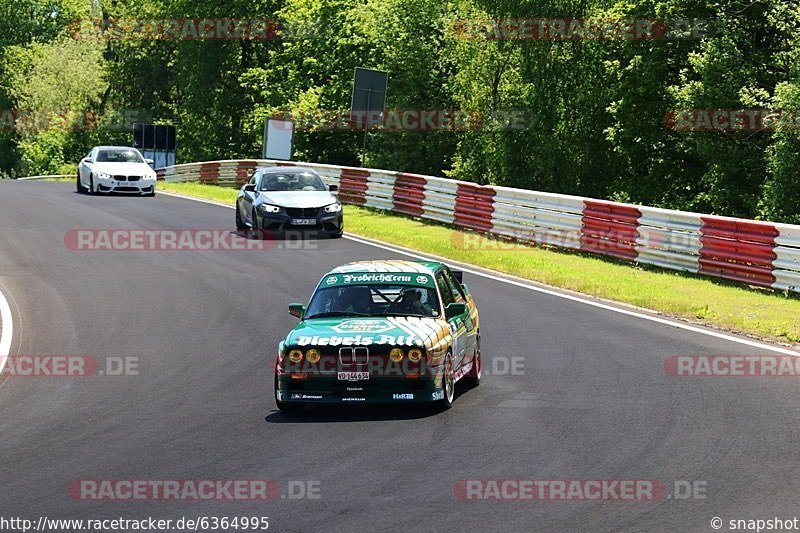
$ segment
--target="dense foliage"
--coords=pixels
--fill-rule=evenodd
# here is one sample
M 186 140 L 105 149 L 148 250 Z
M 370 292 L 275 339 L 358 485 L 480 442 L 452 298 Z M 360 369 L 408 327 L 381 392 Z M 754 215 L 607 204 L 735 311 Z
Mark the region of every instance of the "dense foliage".
M 295 135 L 295 159 L 357 166 L 364 156 L 369 166 L 454 177 L 477 182 L 575 194 L 712 213 L 800 223 L 800 123 L 784 121 L 762 129 L 686 131 L 668 120 L 672 111 L 685 109 L 780 110 L 787 116 L 800 109 L 800 7 L 797 0 L 453 0 L 181 0 L 163 3 L 150 0 L 0 0 L 0 174 L 11 175 L 73 171 L 75 162 L 95 143 L 130 143 L 129 122 L 139 119 L 178 125 L 180 162 L 259 156 L 264 118 L 275 115 L 301 117 L 304 126 Z M 346 115 L 356 65 L 389 71 L 388 109 L 461 110 L 484 117 L 480 125 L 454 131 L 372 131 L 365 155 L 361 152 L 362 134 L 330 127 L 331 119 L 315 124 L 309 117 Z M 273 19 L 281 27 L 275 38 L 198 40 L 120 36 L 108 30 L 93 37 L 75 29 L 88 20 L 118 21 L 203 18 Z M 631 20 L 662 20 L 667 33 L 659 38 L 500 39 L 489 20 L 521 18 Z M 20 118 L 49 116 L 35 124 Z

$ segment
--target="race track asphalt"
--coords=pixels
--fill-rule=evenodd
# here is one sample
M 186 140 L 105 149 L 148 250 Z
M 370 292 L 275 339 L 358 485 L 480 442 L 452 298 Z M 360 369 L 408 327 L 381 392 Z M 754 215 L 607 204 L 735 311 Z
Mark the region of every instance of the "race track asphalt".
M 138 358 L 138 375 L 65 378 L 6 376 L 0 379 L 0 515 L 33 518 L 171 518 L 207 516 L 269 516 L 270 531 L 711 531 L 710 518 L 732 519 L 794 517 L 800 492 L 800 389 L 797 378 L 679 378 L 666 374 L 663 363 L 671 355 L 770 354 L 762 349 L 617 313 L 468 273 L 464 275 L 480 309 L 486 371 L 481 387 L 461 390 L 451 411 L 363 408 L 310 409 L 306 414 L 289 416 L 276 411 L 272 395 L 271 363 L 277 344 L 297 320 L 287 313 L 287 303 L 306 300 L 326 270 L 354 259 L 403 258 L 397 253 L 349 239 L 306 241 L 300 247 L 281 244 L 267 251 L 80 251 L 67 248 L 64 235 L 75 229 L 233 229 L 232 209 L 162 195 L 152 198 L 78 196 L 67 183 L 0 181 L 0 289 L 10 301 L 14 318 L 12 355 L 81 354 L 104 360 L 108 357 Z M 706 498 L 647 501 L 463 501 L 453 491 L 459 479 L 661 480 L 671 493 L 675 481 L 701 482 Z M 273 501 L 81 501 L 67 495 L 69 481 L 85 479 L 277 479 L 284 496 Z M 289 499 L 291 482 L 311 481 L 320 498 Z M 516 373 L 503 372 L 513 358 L 523 366 Z

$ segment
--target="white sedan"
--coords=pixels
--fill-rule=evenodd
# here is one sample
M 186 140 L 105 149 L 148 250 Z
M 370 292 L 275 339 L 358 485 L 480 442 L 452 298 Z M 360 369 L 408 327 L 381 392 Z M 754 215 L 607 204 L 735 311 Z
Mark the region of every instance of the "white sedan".
M 151 168 L 152 160 L 144 159 L 138 150 L 130 147 L 112 146 L 100 146 L 95 148 L 78 164 L 77 182 L 76 187 L 78 192 L 93 194 L 102 192 L 109 193 L 121 193 L 154 196 L 156 184 L 156 172 Z

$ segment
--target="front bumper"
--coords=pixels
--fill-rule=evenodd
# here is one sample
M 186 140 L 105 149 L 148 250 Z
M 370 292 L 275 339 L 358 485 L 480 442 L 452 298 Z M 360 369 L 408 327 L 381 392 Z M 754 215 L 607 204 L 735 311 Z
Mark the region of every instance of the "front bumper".
M 424 376 L 412 379 L 400 377 L 383 378 L 379 377 L 364 381 L 341 381 L 334 377 L 309 375 L 306 379 L 301 380 L 292 378 L 286 374 L 276 376 L 275 389 L 276 398 L 279 402 L 309 404 L 383 404 L 428 403 L 443 399 L 444 393 L 440 376 Z
M 265 212 L 259 208 L 259 214 L 262 222 L 261 227 L 265 230 L 278 232 L 293 231 L 320 231 L 331 234 L 341 233 L 343 230 L 343 214 L 341 211 L 333 213 L 327 213 L 320 209 L 318 213 L 313 216 L 298 214 L 290 214 L 284 209 L 277 213 Z M 300 220 L 314 221 L 310 223 L 296 223 Z
M 105 193 L 140 194 L 151 194 L 155 192 L 156 178 L 125 176 L 114 176 L 107 178 L 102 178 L 95 175 L 94 180 L 98 192 Z

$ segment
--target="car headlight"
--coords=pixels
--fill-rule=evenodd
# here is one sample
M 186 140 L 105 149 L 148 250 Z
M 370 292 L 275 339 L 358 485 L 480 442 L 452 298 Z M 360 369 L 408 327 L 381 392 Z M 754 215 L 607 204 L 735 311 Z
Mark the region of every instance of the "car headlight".
M 390 352 L 390 358 L 393 362 L 397 363 L 401 362 L 404 357 L 404 353 L 402 349 L 398 348 L 393 348 Z
M 111 175 L 109 174 L 97 172 L 99 173 L 96 174 L 99 179 L 111 179 Z
M 324 211 L 328 213 L 332 213 L 339 212 L 342 210 L 342 205 L 338 202 L 324 207 Z
M 413 362 L 419 362 L 422 358 L 423 353 L 420 349 L 416 348 L 412 348 L 408 353 L 409 360 Z
M 289 351 L 289 357 L 290 361 L 294 363 L 298 363 L 302 360 L 303 356 L 303 353 L 299 350 L 295 349 Z
M 268 212 L 275 213 L 279 212 L 281 208 L 278 206 L 267 204 L 261 204 L 260 207 L 263 211 Z
M 315 364 L 319 362 L 321 357 L 321 353 L 317 350 L 315 349 L 311 349 L 307 351 L 305 356 L 307 361 L 310 363 Z

